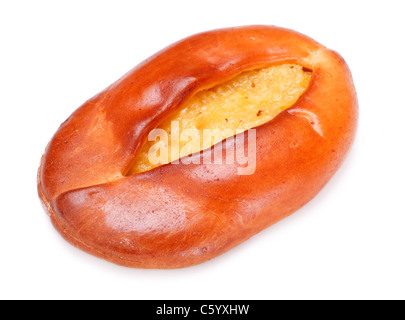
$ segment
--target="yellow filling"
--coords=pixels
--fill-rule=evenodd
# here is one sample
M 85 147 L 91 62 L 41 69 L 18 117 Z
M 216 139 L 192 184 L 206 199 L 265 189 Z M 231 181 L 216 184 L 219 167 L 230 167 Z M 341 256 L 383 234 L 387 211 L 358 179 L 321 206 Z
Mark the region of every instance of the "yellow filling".
M 150 134 L 149 139 L 142 148 L 128 174 L 135 174 L 147 171 L 164 164 L 169 163 L 182 157 L 205 149 L 235 134 L 263 124 L 271 120 L 281 112 L 293 105 L 306 89 L 309 83 L 311 75 L 310 71 L 298 65 L 290 64 L 284 64 L 258 70 L 245 72 L 230 80 L 207 90 L 200 91 L 193 96 L 180 107 L 178 112 L 160 124 L 158 128 L 164 130 L 168 135 L 156 134 Z M 210 131 L 205 129 L 215 129 Z

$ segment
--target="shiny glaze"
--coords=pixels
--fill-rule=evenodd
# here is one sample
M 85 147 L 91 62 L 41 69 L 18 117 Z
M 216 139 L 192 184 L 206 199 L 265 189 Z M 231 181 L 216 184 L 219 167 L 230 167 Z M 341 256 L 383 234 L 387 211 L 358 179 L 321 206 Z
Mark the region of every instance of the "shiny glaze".
M 68 241 L 87 252 L 124 266 L 146 268 L 178 268 L 198 264 L 221 254 L 300 208 L 318 193 L 340 166 L 354 139 L 358 115 L 356 94 L 348 67 L 339 55 L 305 36 L 290 30 L 266 26 L 250 26 L 211 31 L 195 35 L 172 45 L 143 62 L 95 97 L 84 104 L 60 127 L 46 149 L 38 174 L 38 191 L 56 228 Z M 294 63 L 312 70 L 311 81 L 307 90 L 293 106 L 279 114 L 275 119 L 256 128 L 257 143 L 257 168 L 253 175 L 237 175 L 237 164 L 168 164 L 137 175 L 125 176 L 150 131 L 175 111 L 183 101 L 198 91 L 216 85 L 232 78 L 244 71 L 265 67 L 277 63 Z M 222 149 L 230 148 L 229 143 L 222 143 Z M 191 157 L 202 157 L 199 153 Z

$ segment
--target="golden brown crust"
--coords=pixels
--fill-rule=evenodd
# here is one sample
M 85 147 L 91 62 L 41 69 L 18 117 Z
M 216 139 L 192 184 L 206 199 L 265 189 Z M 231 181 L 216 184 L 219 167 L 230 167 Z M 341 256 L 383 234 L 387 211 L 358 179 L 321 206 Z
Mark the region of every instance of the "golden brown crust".
M 298 209 L 314 197 L 338 169 L 353 142 L 358 118 L 357 100 L 349 69 L 341 57 L 308 37 L 287 29 L 265 26 L 251 26 L 211 31 L 195 35 L 172 45 L 142 63 L 112 85 L 80 107 L 59 129 L 47 147 L 38 173 L 38 190 L 55 226 L 68 241 L 87 252 L 124 266 L 146 268 L 177 268 L 198 264 L 221 254 Z M 256 128 L 257 142 L 257 166 L 254 175 L 237 175 L 237 166 L 232 164 L 166 165 L 138 175 L 125 176 L 148 133 L 179 107 L 183 101 L 198 91 L 228 80 L 243 71 L 269 66 L 277 63 L 295 63 L 312 70 L 312 78 L 307 90 L 294 105 L 269 122 Z

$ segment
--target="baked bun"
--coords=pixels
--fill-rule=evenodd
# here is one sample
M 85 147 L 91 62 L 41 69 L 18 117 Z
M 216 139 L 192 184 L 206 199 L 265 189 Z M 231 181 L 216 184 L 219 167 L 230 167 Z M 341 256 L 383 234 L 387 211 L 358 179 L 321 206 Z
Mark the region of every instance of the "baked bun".
M 46 148 L 38 173 L 38 187 L 39 195 L 56 228 L 66 240 L 86 252 L 120 265 L 141 268 L 180 268 L 202 263 L 223 253 L 302 207 L 318 193 L 340 166 L 353 142 L 358 116 L 356 93 L 348 66 L 339 55 L 300 33 L 272 26 L 247 26 L 210 31 L 195 35 L 173 44 L 141 63 L 120 79 L 77 109 L 60 127 Z M 146 146 L 151 147 L 150 134 L 155 128 L 164 128 L 176 119 L 180 130 L 187 128 L 197 132 L 218 126 L 222 129 L 235 129 L 234 134 L 207 144 L 180 145 L 181 152 L 174 153 L 162 160 L 163 150 L 156 154 L 158 161 L 148 165 Z M 227 151 L 243 149 L 246 155 L 250 143 L 254 145 L 254 165 L 226 160 Z M 173 128 L 168 137 L 174 137 Z

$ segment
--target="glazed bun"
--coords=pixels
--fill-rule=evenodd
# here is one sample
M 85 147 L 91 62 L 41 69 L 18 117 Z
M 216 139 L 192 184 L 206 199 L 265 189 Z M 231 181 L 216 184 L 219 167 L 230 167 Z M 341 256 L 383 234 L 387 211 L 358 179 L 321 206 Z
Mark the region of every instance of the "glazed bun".
M 210 31 L 192 36 L 173 44 L 141 63 L 127 74 L 78 108 L 60 127 L 46 148 L 38 173 L 38 192 L 55 227 L 67 241 L 86 252 L 120 265 L 141 268 L 180 268 L 202 263 L 223 253 L 297 210 L 313 198 L 336 172 L 347 154 L 355 136 L 358 114 L 356 94 L 349 69 L 342 57 L 306 36 L 293 31 L 271 26 L 249 26 Z M 203 140 L 204 133 L 218 128 L 221 134 Z M 185 139 L 186 130 L 196 135 L 196 139 Z

